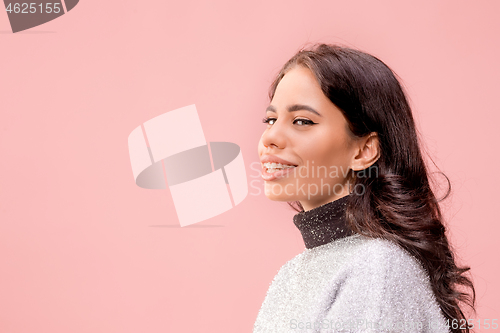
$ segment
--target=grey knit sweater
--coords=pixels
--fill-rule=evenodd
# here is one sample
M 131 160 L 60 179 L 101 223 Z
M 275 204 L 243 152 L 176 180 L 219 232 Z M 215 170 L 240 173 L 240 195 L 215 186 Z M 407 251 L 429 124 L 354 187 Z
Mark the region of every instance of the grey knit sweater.
M 269 288 L 254 325 L 253 333 L 270 332 L 340 332 L 410 332 L 449 333 L 449 329 L 432 292 L 427 275 L 417 260 L 397 245 L 386 240 L 365 237 L 347 230 L 344 216 L 346 196 L 309 211 L 300 213 L 294 216 L 294 222 L 300 230 L 307 248 L 280 268 Z

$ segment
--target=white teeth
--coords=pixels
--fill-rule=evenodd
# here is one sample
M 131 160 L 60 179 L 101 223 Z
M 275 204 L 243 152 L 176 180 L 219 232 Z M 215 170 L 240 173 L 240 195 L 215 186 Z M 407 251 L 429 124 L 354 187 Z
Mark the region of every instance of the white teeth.
M 268 173 L 269 173 L 276 172 L 274 171 L 290 168 L 296 167 L 292 165 L 287 165 L 279 163 L 275 163 L 265 162 L 267 163 L 263 163 L 264 167 L 266 168 Z

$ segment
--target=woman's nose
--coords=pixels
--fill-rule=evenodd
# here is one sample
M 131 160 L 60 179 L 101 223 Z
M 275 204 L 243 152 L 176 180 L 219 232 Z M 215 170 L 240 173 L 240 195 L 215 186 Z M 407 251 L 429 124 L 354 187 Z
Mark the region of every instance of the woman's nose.
M 286 143 L 286 132 L 284 124 L 279 124 L 279 121 L 275 121 L 275 123 L 270 126 L 262 135 L 262 142 L 265 147 L 269 147 L 273 146 L 281 149 L 285 147 Z

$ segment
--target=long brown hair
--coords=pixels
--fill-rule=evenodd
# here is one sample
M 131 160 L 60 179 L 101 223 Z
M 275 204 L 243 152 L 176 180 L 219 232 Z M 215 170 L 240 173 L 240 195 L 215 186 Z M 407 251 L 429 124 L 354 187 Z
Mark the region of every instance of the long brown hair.
M 283 67 L 269 89 L 269 99 L 272 100 L 277 86 L 285 74 L 296 65 L 303 66 L 312 71 L 320 84 L 322 91 L 343 113 L 353 134 L 361 137 L 373 132 L 378 133 L 381 154 L 378 160 L 367 169 L 354 172 L 349 182 L 356 187 L 362 186 L 363 194 L 351 195 L 347 204 L 346 217 L 351 228 L 356 232 L 365 236 L 382 238 L 395 242 L 416 258 L 428 273 L 434 294 L 444 316 L 449 320 L 451 332 L 469 332 L 469 328 L 460 329 L 466 317 L 460 306 L 468 304 L 474 312 L 475 292 L 472 280 L 464 274 L 471 268 L 457 266 L 453 252 L 448 241 L 439 202 L 448 196 L 451 190 L 449 179 L 441 172 L 447 180 L 447 193 L 438 201 L 431 187 L 428 170 L 423 158 L 412 112 L 403 88 L 393 71 L 378 58 L 354 49 L 329 44 L 315 44 L 312 48 L 299 50 Z M 288 204 L 297 211 L 304 211 L 299 201 Z M 453 321 L 460 327 L 454 329 Z

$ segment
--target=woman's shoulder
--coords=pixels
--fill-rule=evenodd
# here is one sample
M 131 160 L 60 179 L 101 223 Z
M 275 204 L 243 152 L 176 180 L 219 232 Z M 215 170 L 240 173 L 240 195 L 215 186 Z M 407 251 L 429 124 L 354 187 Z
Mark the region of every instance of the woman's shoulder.
M 370 256 L 384 258 L 390 258 L 396 260 L 408 260 L 412 261 L 417 259 L 412 256 L 405 250 L 399 245 L 393 241 L 381 238 L 368 237 L 360 235 L 356 238 L 358 239 L 357 247 L 358 251 L 365 252 L 366 256 Z
M 368 269 L 371 268 L 377 271 L 394 273 L 403 272 L 406 276 L 410 275 L 421 279 L 427 276 L 423 267 L 417 259 L 395 242 L 386 239 L 366 237 L 359 235 L 356 239 L 357 241 L 350 261 L 355 265 L 364 267 Z
M 411 255 L 404 249 L 396 243 L 387 239 L 370 237 L 365 236 L 358 234 L 345 237 L 324 245 L 311 249 L 307 249 L 302 253 L 297 256 L 297 258 L 310 255 L 319 256 L 332 254 L 336 256 L 340 253 L 344 256 L 349 257 L 350 261 L 364 262 L 366 265 L 374 264 L 379 260 L 383 260 L 389 262 L 398 262 L 407 265 L 415 265 L 420 266 L 417 259 Z
M 341 282 L 336 284 L 337 306 L 339 313 L 346 314 L 357 311 L 375 321 L 379 318 L 399 324 L 405 323 L 419 325 L 432 324 L 434 328 L 433 332 L 448 332 L 438 304 L 436 300 L 426 271 L 417 259 L 395 242 L 379 238 L 371 238 L 360 235 L 352 239 L 349 251 L 349 258 L 345 263 L 340 274 Z M 364 296 L 362 302 L 358 302 L 360 294 Z M 423 329 L 414 331 L 423 332 L 429 332 Z M 332 281 L 337 283 L 338 279 Z
M 359 276 L 366 280 L 366 276 L 377 277 L 387 280 L 399 279 L 410 280 L 419 284 L 427 284 L 427 275 L 418 260 L 397 244 L 385 239 L 368 237 L 356 234 L 310 249 L 306 249 L 284 264 L 279 270 L 278 275 L 294 275 L 297 271 L 304 270 L 312 271 L 320 269 L 321 274 L 329 274 L 353 277 Z

